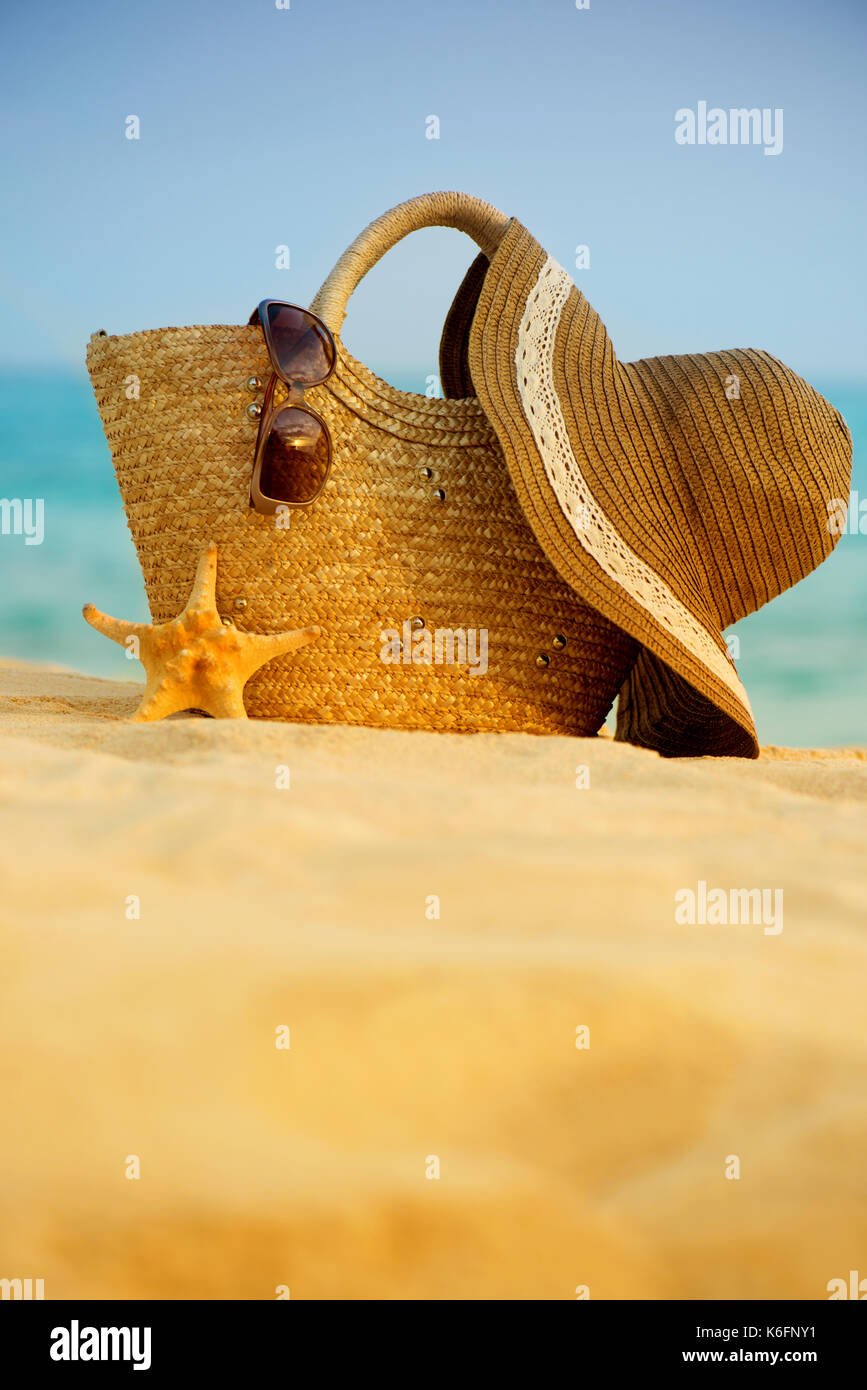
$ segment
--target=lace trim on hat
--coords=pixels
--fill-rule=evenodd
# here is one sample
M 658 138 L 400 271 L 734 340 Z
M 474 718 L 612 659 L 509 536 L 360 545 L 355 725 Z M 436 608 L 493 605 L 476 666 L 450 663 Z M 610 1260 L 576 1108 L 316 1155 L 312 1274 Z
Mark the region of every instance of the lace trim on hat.
M 749 713 L 749 700 L 733 666 L 690 611 L 673 593 L 663 579 L 630 549 L 595 500 L 573 452 L 554 383 L 553 366 L 554 345 L 561 313 L 574 284 L 567 272 L 553 259 L 548 257 L 528 298 L 520 326 L 515 360 L 518 389 L 523 408 L 548 479 L 560 507 L 583 548 L 609 577 L 728 687 Z

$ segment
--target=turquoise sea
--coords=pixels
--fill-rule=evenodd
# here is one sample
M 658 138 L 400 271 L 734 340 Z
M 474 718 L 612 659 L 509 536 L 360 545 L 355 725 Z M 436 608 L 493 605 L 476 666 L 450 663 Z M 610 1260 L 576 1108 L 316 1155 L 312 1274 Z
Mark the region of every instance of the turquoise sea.
M 81 618 L 82 603 L 89 601 L 118 616 L 147 620 L 148 612 L 142 582 L 88 378 L 84 370 L 77 374 L 0 370 L 0 498 L 45 498 L 44 543 L 27 547 L 22 536 L 0 535 L 0 656 L 60 664 L 88 673 L 128 679 L 132 670 L 122 651 L 91 630 Z M 731 630 L 739 637 L 738 667 L 750 696 L 761 742 L 803 746 L 867 745 L 867 516 L 864 534 L 845 534 L 831 558 L 804 582 Z M 856 443 L 853 488 L 867 501 L 867 386 L 816 380 L 812 382 L 844 413 Z M 424 375 L 393 374 L 390 379 L 403 389 L 424 390 Z

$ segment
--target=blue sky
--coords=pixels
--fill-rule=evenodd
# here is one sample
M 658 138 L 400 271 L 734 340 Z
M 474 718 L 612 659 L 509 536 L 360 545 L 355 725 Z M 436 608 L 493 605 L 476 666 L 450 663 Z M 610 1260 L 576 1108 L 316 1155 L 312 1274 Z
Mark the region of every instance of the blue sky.
M 3 217 L 0 223 L 0 364 L 82 364 L 86 338 L 96 328 L 119 332 L 178 323 L 240 322 L 265 294 L 308 302 L 342 249 L 368 220 L 399 200 L 435 188 L 465 188 L 517 215 L 560 262 L 572 268 L 576 244 L 590 245 L 590 266 L 575 277 L 606 323 L 621 358 L 734 346 L 764 347 L 816 380 L 867 378 L 864 137 L 867 6 L 860 0 L 738 0 L 724 4 L 679 0 L 593 0 L 585 12 L 571 0 L 295 0 L 283 11 L 270 0 L 94 0 L 73 4 L 50 1 L 25 7 L 3 4 L 0 22 Z M 440 322 L 474 249 L 458 233 L 427 230 L 400 247 L 368 277 L 353 301 L 344 339 L 370 366 L 404 385 L 435 369 Z M 678 146 L 673 113 L 702 101 L 721 107 L 783 108 L 784 148 L 777 158 L 750 146 Z M 126 140 L 123 122 L 132 113 L 141 119 L 141 139 Z M 275 269 L 275 246 L 291 246 L 291 270 Z M 439 116 L 440 140 L 425 139 L 425 119 Z

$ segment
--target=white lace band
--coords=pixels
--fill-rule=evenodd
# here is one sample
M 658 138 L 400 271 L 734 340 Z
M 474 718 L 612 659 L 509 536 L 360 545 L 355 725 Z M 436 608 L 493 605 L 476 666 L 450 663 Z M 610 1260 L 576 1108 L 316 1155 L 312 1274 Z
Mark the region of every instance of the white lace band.
M 699 622 L 655 571 L 630 549 L 595 500 L 573 452 L 554 383 L 553 357 L 556 334 L 563 307 L 575 286 L 568 274 L 553 258 L 548 258 L 528 299 L 519 329 L 515 362 L 521 402 L 548 479 L 560 507 L 583 548 L 609 577 L 728 687 L 747 711 L 751 711 L 747 696 L 733 666 Z

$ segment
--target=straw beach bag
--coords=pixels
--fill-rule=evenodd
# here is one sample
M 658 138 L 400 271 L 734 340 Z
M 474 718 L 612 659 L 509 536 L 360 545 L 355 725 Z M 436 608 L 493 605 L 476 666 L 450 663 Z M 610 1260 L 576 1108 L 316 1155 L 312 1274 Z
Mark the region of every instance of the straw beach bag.
M 311 306 L 335 336 L 337 361 L 330 379 L 304 396 L 331 429 L 334 465 L 320 496 L 293 512 L 288 530 L 250 506 L 256 420 L 271 362 L 258 326 L 173 328 L 89 341 L 88 365 L 156 623 L 180 614 L 204 546 L 218 546 L 217 608 L 224 621 L 253 634 L 320 626 L 322 635 L 301 650 L 269 662 L 249 681 L 244 696 L 250 716 L 409 728 L 595 734 L 619 692 L 617 737 L 671 755 L 758 755 L 751 707 L 722 633 L 817 567 L 837 542 L 828 525 L 829 500 L 849 495 L 851 435 L 838 411 L 805 381 L 766 351 L 738 349 L 620 362 L 600 318 L 568 275 L 518 221 L 463 193 L 435 193 L 399 205 L 371 224 L 343 254 Z M 439 355 L 444 400 L 391 389 L 348 353 L 339 336 L 350 295 L 364 274 L 407 233 L 433 224 L 458 228 L 481 248 L 447 316 Z M 137 399 L 129 401 L 123 386 L 132 377 L 141 384 Z
M 349 295 L 364 273 L 406 233 L 430 225 L 452 225 L 491 251 L 507 220 L 477 199 L 439 193 L 414 200 L 373 223 L 341 258 L 313 305 L 335 335 L 338 363 L 325 386 L 307 391 L 306 400 L 327 421 L 334 444 L 334 464 L 325 492 L 311 508 L 294 510 L 287 530 L 250 507 L 250 481 L 257 424 L 247 409 L 261 397 L 271 369 L 260 329 L 252 326 L 196 326 L 90 338 L 87 362 L 155 621 L 167 621 L 183 608 L 203 545 L 214 540 L 219 552 L 217 599 L 221 614 L 244 630 L 262 632 L 319 624 L 321 639 L 294 655 L 271 662 L 248 682 L 244 700 L 251 717 L 424 729 L 596 733 L 636 655 L 635 642 L 582 601 L 550 565 L 521 510 L 497 438 L 477 399 L 436 400 L 391 388 L 350 355 L 338 338 Z M 402 654 L 386 662 L 385 633 L 399 634 Z M 431 663 L 420 660 L 424 632 L 438 638 Z M 124 384 L 133 377 L 139 381 L 139 399 L 128 400 Z M 487 665 L 479 659 L 480 633 L 486 633 Z

